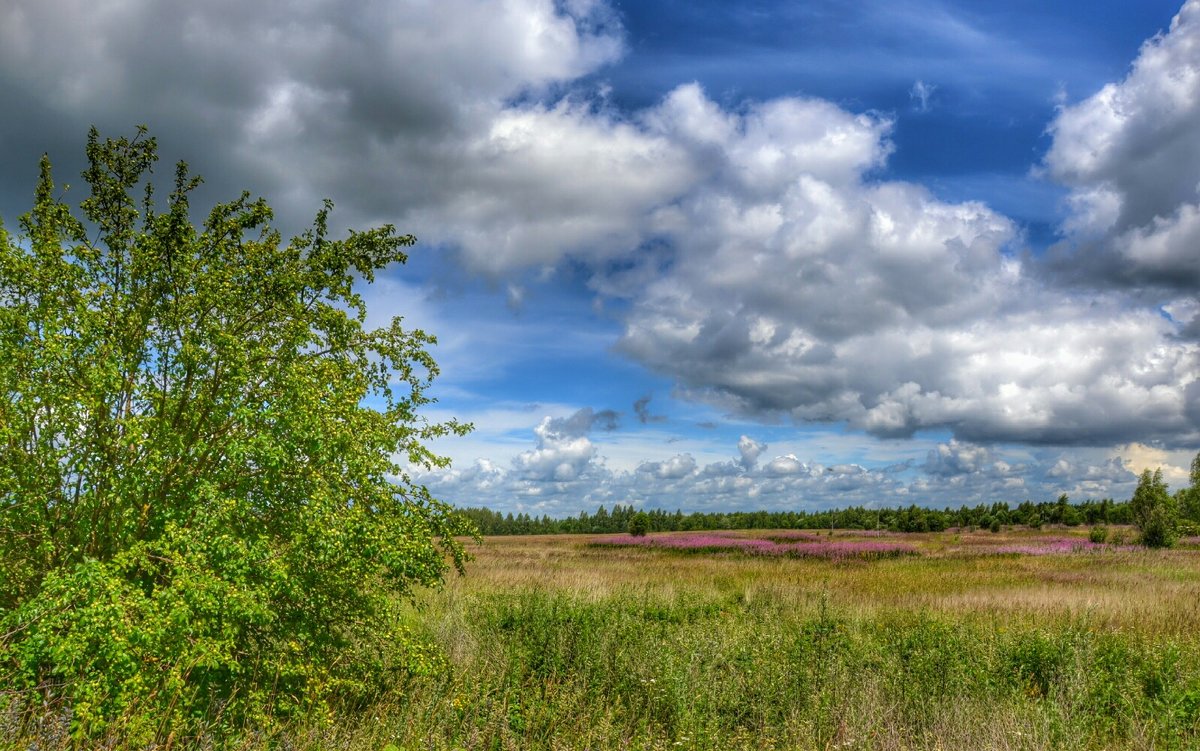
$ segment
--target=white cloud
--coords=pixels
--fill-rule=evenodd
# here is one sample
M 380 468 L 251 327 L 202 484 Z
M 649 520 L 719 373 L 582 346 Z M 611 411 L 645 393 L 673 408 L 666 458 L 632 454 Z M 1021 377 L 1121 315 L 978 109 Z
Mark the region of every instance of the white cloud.
M 690 454 L 678 454 L 664 461 L 643 463 L 638 469 L 639 472 L 651 474 L 658 480 L 677 480 L 691 475 L 696 469 L 696 462 Z
M 767 473 L 777 475 L 786 475 L 813 474 L 813 469 L 792 454 L 776 457 L 767 463 L 764 468 Z
M 840 423 L 893 439 L 925 429 L 948 429 L 962 446 L 1006 441 L 1086 446 L 1146 442 L 1174 446 L 1200 443 L 1200 322 L 1195 312 L 1200 236 L 1200 0 L 1189 0 L 1167 34 L 1146 43 L 1127 78 L 1058 113 L 1044 169 L 1072 189 L 1068 244 L 1053 258 L 1071 274 L 1105 282 L 1096 293 L 1063 287 L 1046 264 L 1022 255 L 1020 230 L 983 203 L 942 201 L 920 186 L 877 177 L 893 149 L 890 118 L 794 96 L 722 107 L 694 83 L 679 86 L 643 112 L 621 112 L 578 82 L 621 56 L 624 41 L 615 10 L 601 0 L 447 0 L 437 3 L 365 2 L 349 13 L 341 0 L 260 3 L 43 0 L 0 7 L 0 83 L 40 102 L 44 126 L 85 118 L 108 130 L 147 120 L 185 158 L 201 153 L 222 194 L 246 187 L 270 195 L 292 225 L 328 194 L 340 200 L 336 221 L 396 223 L 434 245 L 450 247 L 470 270 L 500 277 L 513 305 L 535 291 L 519 278 L 531 269 L 578 264 L 598 294 L 623 297 L 621 352 L 679 383 L 679 392 L 745 417 Z M 494 464 L 470 466 L 456 481 L 553 503 L 617 495 L 648 476 L 714 498 L 822 496 L 837 482 L 848 500 L 914 489 L 887 474 L 784 456 L 759 464 L 765 444 L 738 444 L 740 463 L 705 463 L 698 450 L 660 458 L 653 473 L 607 470 L 582 416 L 554 413 L 535 429 L 536 443 Z M 488 319 L 477 341 L 451 329 L 442 346 L 456 373 L 492 368 L 587 339 Z M 942 12 L 915 22 L 929 35 L 1008 60 L 1010 50 Z M 989 469 L 962 458 L 961 472 L 919 478 L 936 498 L 940 482 L 990 481 Z M 1084 480 L 1094 463 L 1076 462 L 1061 471 Z M 500 409 L 509 425 L 529 414 Z M 584 344 L 595 352 L 610 343 L 597 336 Z M 1149 283 L 1174 288 L 1168 295 L 1145 291 Z M 415 318 L 436 317 L 421 303 Z M 929 86 L 914 92 L 926 104 Z
M 946 477 L 977 472 L 990 463 L 991 453 L 988 448 L 952 440 L 947 443 L 941 443 L 929 451 L 923 470 L 928 474 Z
M 487 131 L 468 142 L 453 164 L 441 165 L 462 173 L 463 179 L 439 201 L 415 213 L 411 220 L 442 238 L 457 243 L 472 267 L 494 273 L 538 265 L 553 265 L 569 254 L 595 260 L 625 254 L 651 230 L 655 209 L 675 199 L 698 175 L 678 144 L 592 110 L 586 105 L 564 101 L 553 107 L 535 106 L 498 112 Z
M 1136 443 L 1132 443 L 1113 449 L 1113 461 L 1135 475 L 1139 475 L 1146 470 L 1162 470 L 1164 478 L 1172 489 L 1180 489 L 1190 486 L 1190 463 L 1195 454 L 1183 451 L 1171 452 L 1158 447 Z
M 1200 121 L 1200 0 L 1187 0 L 1167 31 L 1146 42 L 1125 79 L 1109 84 L 1084 101 L 1063 107 L 1050 128 L 1054 141 L 1044 160 L 1048 174 L 1072 188 L 1068 243 L 1055 256 L 1063 271 L 1087 280 L 1126 285 L 1151 283 L 1195 289 L 1200 282 L 1200 269 L 1195 262 L 1196 249 L 1200 243 L 1200 147 L 1196 123 Z
M 760 467 L 749 468 L 725 460 L 701 465 L 689 454 L 668 454 L 628 471 L 610 470 L 601 445 L 576 455 L 569 450 L 573 430 L 565 424 L 571 421 L 546 418 L 535 431 L 536 447 L 520 456 L 539 458 L 555 446 L 563 449 L 532 472 L 524 459 L 507 468 L 480 460 L 464 468 L 415 473 L 436 495 L 459 505 L 484 505 L 504 511 L 572 515 L 604 504 L 629 503 L 648 508 L 696 510 L 761 509 L 818 509 L 856 505 L 875 507 L 908 505 L 915 500 L 926 504 L 955 506 L 1003 501 L 1014 505 L 1026 499 L 1051 500 L 1066 491 L 1074 500 L 1109 497 L 1128 499 L 1137 478 L 1122 458 L 1104 458 L 1103 453 L 1088 449 L 1031 454 L 1018 448 L 980 447 L 952 440 L 929 452 L 926 466 L 907 469 L 890 466 L 870 467 L 855 463 L 822 464 L 792 453 L 775 457 Z
M 754 467 L 760 455 L 768 448 L 767 444 L 759 442 L 743 434 L 739 439 L 737 446 L 740 457 L 740 464 L 743 468 L 748 470 Z
M 913 85 L 909 93 L 910 97 L 913 101 L 916 110 L 923 113 L 928 112 L 930 108 L 930 102 L 933 94 L 936 90 L 938 86 L 931 84 L 927 84 L 921 80 L 917 80 Z
M 567 482 L 579 479 L 589 467 L 597 455 L 597 449 L 588 436 L 594 424 L 608 418 L 599 416 L 590 408 L 582 408 L 566 418 L 545 417 L 534 430 L 537 440 L 536 448 L 521 453 L 513 459 L 513 467 L 520 476 L 528 480 Z
M 571 80 L 617 58 L 623 49 L 616 17 L 603 2 L 557 4 L 549 0 L 442 0 L 436 3 L 397 3 L 369 0 L 349 11 L 340 0 L 312 0 L 300 6 L 280 0 L 269 0 L 249 5 L 224 1 L 188 3 L 141 0 L 40 0 L 33 2 L 19 0 L 2 10 L 0 61 L 29 80 L 52 87 L 63 86 L 86 93 L 86 104 L 104 106 L 113 93 L 124 93 L 137 81 L 150 81 L 154 95 L 166 93 L 158 83 L 164 73 L 194 77 L 197 83 L 209 83 L 235 69 L 245 89 L 225 93 L 239 96 L 302 81 L 326 90 L 343 89 L 358 107 L 393 107 L 392 97 L 403 93 L 417 105 L 440 99 L 458 106 L 468 100 L 499 101 L 529 89 Z M 179 66 L 170 70 L 138 70 L 140 63 L 160 57 L 158 63 Z M 381 82 L 374 106 L 366 100 L 366 82 Z M 186 69 L 200 59 L 208 63 L 206 70 Z
M 1198 435 L 1185 390 L 1197 379 L 1197 347 L 1176 337 L 1180 329 L 1151 309 L 1137 309 L 1118 295 L 1084 297 L 1037 279 L 1010 250 L 1018 235 L 1010 222 L 979 203 L 942 203 L 914 184 L 870 181 L 868 171 L 888 153 L 886 123 L 851 116 L 827 105 L 767 103 L 740 116 L 723 113 L 694 87 L 674 93 L 654 115 L 662 132 L 699 133 L 709 149 L 710 178 L 678 203 L 676 221 L 662 228 L 675 250 L 674 263 L 636 293 L 620 349 L 658 371 L 676 376 L 686 394 L 744 415 L 787 416 L 806 421 L 843 421 L 880 436 L 905 436 L 924 428 L 951 428 L 960 439 L 986 442 L 1002 440 L 1060 443 L 1106 442 L 1128 436 L 1185 443 Z
M 567 101 L 546 108 L 538 100 L 557 99 L 562 87 L 621 56 L 624 42 L 617 13 L 605 2 L 556 3 L 554 0 L 442 0 L 440 3 L 369 0 L 349 8 L 343 0 L 312 0 L 301 5 L 275 0 L 234 4 L 226 1 L 156 2 L 151 0 L 20 0 L 0 8 L 0 82 L 37 99 L 50 123 L 69 120 L 95 123 L 109 134 L 146 121 L 156 133 L 171 135 L 165 146 L 190 161 L 202 161 L 207 175 L 224 195 L 246 187 L 271 196 L 283 219 L 295 227 L 308 219 L 321 198 L 333 195 L 343 208 L 334 221 L 355 223 L 393 221 L 423 233 L 446 229 L 437 210 L 470 206 L 476 214 L 439 239 L 461 242 L 472 251 L 473 239 L 494 232 L 501 245 L 507 236 L 514 242 L 508 252 L 535 262 L 540 251 L 514 249 L 524 239 L 558 229 L 592 243 L 595 233 L 581 226 L 596 218 L 629 221 L 618 198 L 607 214 L 593 212 L 571 221 L 580 197 L 578 173 L 563 176 L 559 186 L 538 186 L 556 148 L 577 148 L 576 158 L 641 159 L 655 144 L 636 135 L 622 141 L 620 127 L 605 135 L 605 144 L 588 141 L 604 124 L 592 123 Z M 494 210 L 481 200 L 495 190 L 499 202 L 522 218 L 510 226 L 496 226 Z M 559 202 L 544 226 L 529 220 L 534 204 Z M 644 170 L 624 173 L 626 179 L 643 178 L 651 190 L 665 175 Z M 78 133 L 72 134 L 70 155 L 77 151 Z

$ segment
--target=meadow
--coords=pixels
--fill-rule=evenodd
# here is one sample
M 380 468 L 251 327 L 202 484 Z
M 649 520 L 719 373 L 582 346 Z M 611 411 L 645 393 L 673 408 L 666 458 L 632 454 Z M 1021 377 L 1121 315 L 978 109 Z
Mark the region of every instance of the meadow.
M 251 736 L 239 748 L 354 749 L 874 749 L 1195 749 L 1200 740 L 1200 540 L 1186 540 L 1174 550 L 1149 550 L 1121 544 L 1089 543 L 1087 528 L 1013 529 L 1000 532 L 956 530 L 934 533 L 749 531 L 731 532 L 501 537 L 474 544 L 467 574 L 424 596 L 405 616 L 414 638 L 428 646 L 428 669 L 403 674 L 377 704 L 350 707 L 274 736 Z
M 1200 745 L 1200 554 L 1194 539 L 1169 552 L 1088 542 L 1087 529 L 1023 530 L 951 531 L 933 534 L 749 532 L 722 533 L 716 544 L 685 544 L 698 536 L 674 532 L 635 539 L 609 535 L 491 538 L 475 548 L 469 572 L 411 612 L 411 627 L 445 654 L 453 677 L 411 677 L 359 723 L 313 732 L 317 745 L 410 749 L 1194 749 Z M 759 540 L 777 546 L 892 545 L 907 552 L 891 555 L 798 555 L 783 549 L 762 553 Z

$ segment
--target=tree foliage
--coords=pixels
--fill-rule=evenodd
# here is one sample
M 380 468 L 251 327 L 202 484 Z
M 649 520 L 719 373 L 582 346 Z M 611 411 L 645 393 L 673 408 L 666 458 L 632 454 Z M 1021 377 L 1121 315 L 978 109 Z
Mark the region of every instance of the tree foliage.
M 1190 486 L 1179 492 L 1180 513 L 1194 528 L 1200 524 L 1200 452 L 1198 452 L 1192 461 L 1190 468 Z
M 639 537 L 646 536 L 650 528 L 650 517 L 645 511 L 639 511 L 630 518 L 627 529 L 628 534 L 635 537 Z
M 1171 547 L 1177 541 L 1178 511 L 1176 500 L 1169 494 L 1160 468 L 1152 472 L 1147 468 L 1141 475 L 1130 502 L 1134 524 L 1141 531 L 1143 544 L 1149 547 Z
M 200 228 L 192 223 L 189 199 L 199 182 L 181 162 L 161 212 L 149 179 L 157 144 L 141 128 L 134 139 L 101 140 L 93 128 L 87 143 L 89 196 L 81 202 L 82 218 L 57 196 L 48 159 L 43 158 L 32 211 L 21 218 L 17 237 L 0 230 L 0 680 L 62 702 L 80 733 L 94 732 L 117 719 L 152 734 L 206 714 L 205 722 L 255 722 L 362 697 L 398 671 L 427 669 L 429 657 L 400 626 L 400 604 L 419 587 L 438 585 L 451 565 L 461 570 L 466 555 L 455 537 L 470 527 L 409 477 L 400 462 L 429 468 L 447 463 L 425 447 L 432 438 L 468 431 L 466 424 L 429 422 L 419 414 L 438 369 L 428 350 L 435 338 L 395 321 L 371 331 L 354 282 L 405 258 L 414 239 L 387 226 L 330 239 L 327 201 L 309 231 L 285 244 L 271 225 L 272 209 L 247 194 L 213 208 Z
M 1005 502 L 939 509 L 912 505 L 900 508 L 854 506 L 817 511 L 799 510 L 704 512 L 685 513 L 681 510 L 647 509 L 640 511 L 631 505 L 616 504 L 609 510 L 602 506 L 594 513 L 582 512 L 574 516 L 559 518 L 531 516 L 527 513 L 505 514 L 486 508 L 459 508 L 485 535 L 571 534 L 597 534 L 627 532 L 632 519 L 640 513 L 647 514 L 650 532 L 732 529 L 852 529 L 918 532 L 940 531 L 953 527 L 983 527 L 998 531 L 1005 525 L 1027 524 L 1041 520 L 1049 524 L 1131 524 L 1129 503 L 1104 499 L 1073 502 L 1060 496 L 1057 502 L 1022 502 L 1014 507 Z

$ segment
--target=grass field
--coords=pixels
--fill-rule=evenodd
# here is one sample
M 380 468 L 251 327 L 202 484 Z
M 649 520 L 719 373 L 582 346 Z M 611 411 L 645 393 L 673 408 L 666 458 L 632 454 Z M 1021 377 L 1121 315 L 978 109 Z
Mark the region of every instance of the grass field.
M 412 626 L 442 648 L 455 669 L 453 679 L 413 679 L 360 725 L 342 730 L 357 746 L 406 748 L 1007 749 L 1195 749 L 1200 745 L 1200 552 L 1190 545 L 1166 553 L 1119 546 L 1087 546 L 1086 529 L 865 536 L 851 532 L 822 533 L 820 541 L 893 540 L 915 548 L 917 554 L 869 560 L 762 555 L 740 549 L 602 545 L 595 536 L 492 538 L 477 548 L 469 573 L 412 613 Z M 771 532 L 742 532 L 732 536 L 770 538 Z
M 418 749 L 1195 749 L 1200 745 L 1200 550 L 1193 542 L 1167 552 L 1087 543 L 1087 528 L 901 535 L 821 532 L 815 539 L 768 532 L 723 533 L 715 545 L 680 546 L 681 535 L 651 535 L 649 545 L 608 544 L 621 539 L 587 536 L 490 538 L 476 547 L 467 575 L 426 596 L 409 614 L 411 629 L 442 652 L 452 672 L 404 678 L 377 706 L 349 709 L 310 730 L 292 729 L 271 744 L 289 748 Z M 867 542 L 903 545 L 905 554 L 883 557 L 817 557 L 796 554 L 795 546 Z

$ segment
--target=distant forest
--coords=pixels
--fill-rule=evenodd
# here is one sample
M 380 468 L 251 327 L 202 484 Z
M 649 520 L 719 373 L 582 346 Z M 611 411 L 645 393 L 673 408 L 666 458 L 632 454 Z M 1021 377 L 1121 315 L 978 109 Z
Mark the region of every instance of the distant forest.
M 487 508 L 462 508 L 457 511 L 475 523 L 482 535 L 509 535 L 625 532 L 635 514 L 644 512 L 648 518 L 650 532 L 731 529 L 830 529 L 885 530 L 901 532 L 937 532 L 953 527 L 999 528 L 1010 525 L 1037 527 L 1047 524 L 1059 524 L 1069 526 L 1103 524 L 1130 524 L 1133 520 L 1129 502 L 1106 499 L 1071 503 L 1065 493 L 1055 501 L 1037 503 L 1025 501 L 1013 507 L 1006 503 L 942 509 L 916 506 L 878 509 L 859 507 L 819 511 L 691 512 L 635 509 L 632 505 L 614 505 L 611 510 L 601 506 L 593 513 L 582 512 L 577 516 L 562 518 L 496 512 Z

